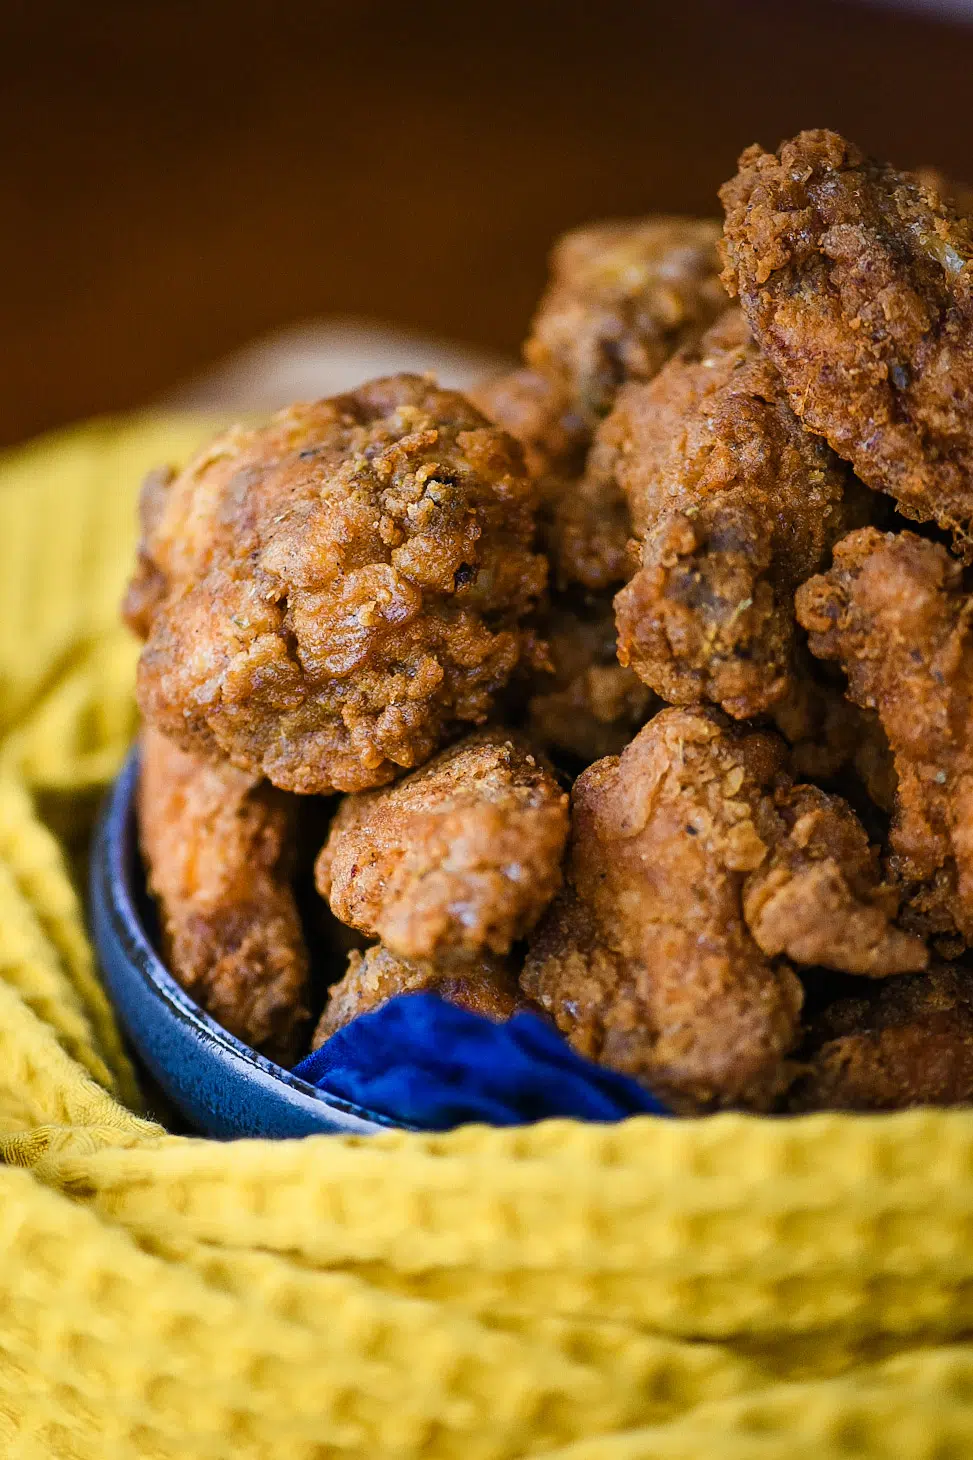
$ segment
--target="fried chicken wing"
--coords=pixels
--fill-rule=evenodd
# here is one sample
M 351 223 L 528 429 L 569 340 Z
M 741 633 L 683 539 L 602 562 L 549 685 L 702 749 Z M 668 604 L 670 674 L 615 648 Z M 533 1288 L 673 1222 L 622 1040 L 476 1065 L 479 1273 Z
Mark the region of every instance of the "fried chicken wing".
M 639 220 L 610 222 L 581 228 L 563 235 L 552 252 L 550 282 L 538 308 L 525 349 L 526 361 L 535 371 L 554 382 L 590 431 L 610 409 L 619 386 L 627 380 L 648 380 L 677 347 L 699 336 L 725 305 L 725 295 L 719 281 L 718 225 L 717 221 L 661 216 Z
M 534 492 L 518 445 L 459 396 L 412 375 L 373 382 L 345 396 L 288 409 L 261 430 L 225 434 L 161 489 L 153 482 L 137 577 L 130 596 L 130 617 L 148 632 L 137 682 L 144 717 L 186 749 L 231 762 L 284 788 L 310 794 L 374 787 L 429 758 L 443 741 L 486 719 L 496 697 L 533 643 L 520 624 L 544 590 L 546 563 L 532 551 Z
M 405 959 L 475 958 L 487 952 L 501 956 L 533 926 L 560 886 L 562 858 L 568 830 L 568 799 L 544 761 L 514 734 L 485 730 L 458 743 L 392 787 L 347 798 L 340 807 L 316 868 L 317 887 L 340 920 L 385 943 L 392 953 Z
M 847 673 L 849 694 L 860 705 L 878 711 L 894 755 L 897 784 L 890 840 L 892 868 L 907 891 L 909 922 L 927 934 L 958 933 L 967 944 L 973 940 L 973 643 L 970 632 L 971 601 L 963 588 L 961 567 L 942 546 L 907 532 L 892 535 L 867 528 L 850 534 L 835 548 L 833 569 L 803 585 L 797 596 L 797 612 L 814 655 L 839 662 Z
M 753 344 L 741 311 L 731 310 L 705 335 L 698 347 L 681 352 L 649 384 L 626 387 L 600 432 L 589 470 L 613 476 L 628 503 L 640 545 L 641 568 L 615 598 L 620 658 L 670 704 L 715 703 L 737 719 L 764 713 L 795 690 L 795 627 L 792 596 L 798 584 L 825 565 L 833 543 L 857 520 L 862 507 L 846 468 L 822 441 L 804 432 L 789 406 L 779 375 Z
M 226 764 L 215 765 L 183 751 L 149 728 L 143 733 L 138 801 L 139 833 L 151 891 L 158 900 L 165 955 L 169 969 L 186 991 L 224 1027 L 262 1053 L 286 1065 L 298 1057 L 308 1021 L 308 959 L 293 891 L 294 806 L 289 798 L 247 773 Z
M 565 598 L 555 602 L 539 619 L 539 631 L 547 644 L 551 669 L 534 671 L 526 713 L 526 725 L 530 741 L 556 757 L 566 754 L 587 765 L 610 754 L 619 754 L 660 704 L 653 692 L 629 669 L 620 665 L 617 659 L 615 621 L 610 598 L 591 596 Z
M 921 977 L 894 978 L 874 987 L 871 997 L 843 999 L 827 1009 L 812 1031 L 813 1050 L 807 1073 L 795 1085 L 788 1104 L 794 1111 L 831 1110 L 864 1111 L 898 1110 L 920 1105 L 946 1106 L 973 1103 L 973 976 L 965 969 L 939 965 Z
M 452 966 L 427 961 L 400 959 L 382 944 L 375 944 L 363 953 L 354 951 L 349 955 L 348 968 L 343 978 L 329 990 L 328 1001 L 313 1035 L 312 1049 L 317 1049 L 333 1034 L 360 1015 L 376 1009 L 401 993 L 434 992 L 444 1000 L 501 1023 L 517 1012 L 532 1007 L 518 987 L 517 980 L 506 961 L 488 953 L 481 953 L 473 962 Z
M 619 758 L 608 758 L 587 769 L 575 783 L 566 885 L 531 942 L 520 985 L 550 1014 L 579 1051 L 638 1078 L 683 1110 L 732 1105 L 768 1109 L 791 1078 L 786 1056 L 798 1040 L 802 989 L 784 954 L 878 974 L 925 967 L 924 945 L 891 926 L 896 900 L 880 881 L 877 860 L 847 804 L 811 787 L 792 787 L 783 774 L 787 749 L 774 734 L 739 730 L 714 711 L 667 709 L 655 716 Z M 815 915 L 830 919 L 828 927 L 815 928 Z
M 794 411 L 811 431 L 821 434 L 869 486 L 894 496 L 903 515 L 949 528 L 968 557 L 973 551 L 968 538 L 973 500 L 973 223 L 915 176 L 874 161 L 833 131 L 804 131 L 771 155 L 755 145 L 742 154 L 738 174 L 720 191 L 726 212 L 723 282 L 740 299 L 757 342 L 784 379 Z

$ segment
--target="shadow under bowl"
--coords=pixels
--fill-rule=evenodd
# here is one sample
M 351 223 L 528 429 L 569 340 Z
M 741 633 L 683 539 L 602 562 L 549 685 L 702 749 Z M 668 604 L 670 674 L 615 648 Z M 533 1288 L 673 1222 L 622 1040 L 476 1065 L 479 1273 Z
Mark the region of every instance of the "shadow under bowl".
M 291 1138 L 320 1133 L 366 1134 L 409 1127 L 321 1091 L 259 1054 L 225 1030 L 189 997 L 162 963 L 149 934 L 151 907 L 137 845 L 135 798 L 139 772 L 138 752 L 133 750 L 105 801 L 92 848 L 90 885 L 93 932 L 105 982 L 118 1017 L 138 1058 L 174 1105 L 199 1133 L 220 1138 L 258 1137 Z

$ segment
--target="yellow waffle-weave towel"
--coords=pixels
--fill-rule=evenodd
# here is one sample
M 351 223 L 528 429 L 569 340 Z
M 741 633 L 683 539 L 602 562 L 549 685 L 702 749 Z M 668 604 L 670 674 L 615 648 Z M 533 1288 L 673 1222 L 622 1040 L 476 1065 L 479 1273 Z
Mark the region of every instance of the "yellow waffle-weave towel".
M 198 420 L 146 419 L 86 426 L 0 458 L 0 1354 L 0 1455 L 6 1460 L 406 1460 L 505 1460 L 541 1454 L 561 1460 L 947 1459 L 973 1456 L 973 1112 L 923 1112 L 885 1118 L 638 1120 L 605 1129 L 558 1121 L 522 1130 L 221 1144 L 172 1136 L 138 1113 L 138 1094 L 98 979 L 69 869 L 88 826 L 93 791 L 113 772 L 133 731 L 133 647 L 116 624 L 117 604 L 133 548 L 135 487 L 148 465 L 183 458 L 202 433 Z

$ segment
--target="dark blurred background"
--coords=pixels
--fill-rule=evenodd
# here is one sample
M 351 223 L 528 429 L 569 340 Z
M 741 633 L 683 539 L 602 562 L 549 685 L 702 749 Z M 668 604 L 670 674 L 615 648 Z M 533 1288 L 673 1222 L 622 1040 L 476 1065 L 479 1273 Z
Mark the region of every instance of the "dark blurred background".
M 0 442 L 84 415 L 141 403 L 258 333 L 308 316 L 362 314 L 504 350 L 515 350 L 542 280 L 546 248 L 559 229 L 592 216 L 666 209 L 709 213 L 739 150 L 754 139 L 773 145 L 803 125 L 830 125 L 904 166 L 933 161 L 958 177 L 973 179 L 973 22 L 973 7 L 954 0 L 944 19 L 929 0 L 912 7 L 783 0 L 733 4 L 725 0 L 445 3 L 290 3 L 286 0 L 99 0 L 61 4 L 0 3 Z

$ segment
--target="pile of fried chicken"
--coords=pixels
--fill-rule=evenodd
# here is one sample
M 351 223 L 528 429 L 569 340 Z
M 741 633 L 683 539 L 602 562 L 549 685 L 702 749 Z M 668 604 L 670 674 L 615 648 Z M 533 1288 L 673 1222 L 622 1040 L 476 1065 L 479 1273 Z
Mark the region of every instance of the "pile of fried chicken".
M 805 131 L 772 153 L 751 146 L 721 193 L 725 222 L 662 217 L 583 228 L 560 240 L 519 369 L 462 395 L 406 374 L 282 412 L 263 428 L 224 433 L 182 471 L 153 473 L 141 492 L 142 539 L 125 618 L 144 640 L 137 687 L 144 724 L 139 810 L 142 846 L 171 970 L 203 1008 L 254 1047 L 286 1065 L 392 995 L 424 989 L 500 1021 L 525 1008 L 551 1018 L 578 1052 L 639 1080 L 677 1112 L 871 1110 L 973 1101 L 973 345 L 973 199 L 934 172 L 900 173 L 828 130 Z

